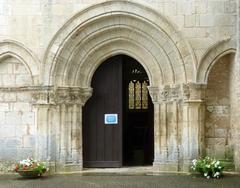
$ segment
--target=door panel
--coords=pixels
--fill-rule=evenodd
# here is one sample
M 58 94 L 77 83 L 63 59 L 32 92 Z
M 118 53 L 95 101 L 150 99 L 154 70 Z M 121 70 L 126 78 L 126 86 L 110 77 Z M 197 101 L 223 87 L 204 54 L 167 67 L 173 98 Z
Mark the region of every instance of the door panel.
M 83 162 L 84 167 L 120 167 L 122 164 L 122 65 L 121 56 L 116 56 L 111 58 L 105 62 L 97 69 L 92 80 L 93 95 L 88 101 L 83 109 Z M 118 124 L 114 125 L 108 125 L 104 124 L 104 114 L 118 114 Z
M 151 165 L 153 160 L 153 105 L 147 90 L 148 81 L 148 77 L 143 67 L 135 60 L 127 56 L 120 55 L 111 58 L 104 62 L 96 71 L 92 80 L 93 94 L 83 108 L 83 163 L 84 167 L 120 167 L 123 165 L 130 166 L 147 165 Z M 104 114 L 118 114 L 118 125 L 104 125 Z M 130 87 L 133 92 L 133 93 L 129 95 Z

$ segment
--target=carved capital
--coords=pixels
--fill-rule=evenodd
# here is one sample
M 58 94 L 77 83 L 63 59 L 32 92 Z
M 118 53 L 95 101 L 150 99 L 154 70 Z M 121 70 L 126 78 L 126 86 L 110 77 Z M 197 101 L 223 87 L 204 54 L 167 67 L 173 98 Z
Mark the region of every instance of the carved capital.
M 181 95 L 181 90 L 180 85 L 167 85 L 163 87 L 162 88 L 160 92 L 160 97 L 161 95 L 160 99 L 162 102 L 165 101 L 175 101 L 180 99 Z
M 206 84 L 189 83 L 188 83 L 187 86 L 188 84 L 189 90 L 189 100 L 204 100 L 205 98 L 205 96 Z
M 84 105 L 87 100 L 91 97 L 92 93 L 92 88 L 69 87 L 60 87 L 54 90 L 53 87 L 49 87 L 45 86 L 47 87 L 39 87 L 34 89 L 32 93 L 32 100 L 33 104 L 38 105 L 47 105 L 51 104 L 55 105 L 62 104 L 77 104 Z
M 153 104 L 154 103 L 157 103 L 159 100 L 159 87 L 149 86 L 148 87 L 149 93 L 152 99 Z
M 160 103 L 164 102 L 168 102 L 177 101 L 179 102 L 184 101 L 194 101 L 198 100 L 199 101 L 203 101 L 205 96 L 205 93 L 206 85 L 202 84 L 190 83 L 186 83 L 188 84 L 169 85 L 165 85 L 161 87 L 148 87 L 149 91 L 151 97 L 153 102 L 160 102 Z
M 91 88 L 81 88 L 81 101 L 83 106 L 92 95 L 93 89 Z
M 85 103 L 89 98 L 92 94 L 92 88 L 88 88 L 72 87 L 60 87 L 62 88 L 58 88 L 55 93 L 55 100 L 56 104 L 77 104 L 84 105 Z
M 52 88 L 53 87 L 43 86 L 44 87 L 39 86 L 39 87 L 32 88 L 33 92 L 32 90 L 32 102 L 34 105 L 38 105 L 39 103 L 39 105 L 54 104 L 54 94 Z

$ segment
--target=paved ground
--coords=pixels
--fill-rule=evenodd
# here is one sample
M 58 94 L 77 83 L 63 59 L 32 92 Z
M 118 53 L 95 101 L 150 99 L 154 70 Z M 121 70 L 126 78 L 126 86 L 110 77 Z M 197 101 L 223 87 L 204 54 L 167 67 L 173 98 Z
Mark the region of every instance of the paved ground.
M 44 177 L 37 179 L 25 179 L 15 175 L 0 175 L 0 188 L 79 188 L 97 188 L 101 187 L 106 188 L 176 188 L 236 188 L 240 188 L 240 176 L 227 175 L 222 178 L 217 180 L 213 179 L 209 180 L 197 175 L 170 175 L 162 174 L 164 175 L 146 176 L 122 176 L 112 175 L 114 176 L 106 175 L 95 175 L 83 176 L 76 174 L 70 175 L 59 175 Z

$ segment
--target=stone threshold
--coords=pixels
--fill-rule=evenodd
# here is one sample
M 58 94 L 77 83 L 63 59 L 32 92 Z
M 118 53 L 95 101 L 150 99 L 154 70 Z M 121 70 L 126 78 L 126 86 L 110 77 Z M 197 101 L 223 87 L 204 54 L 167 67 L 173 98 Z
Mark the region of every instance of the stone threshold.
M 72 174 L 89 175 L 129 175 L 150 175 L 148 176 L 157 175 L 167 175 L 165 174 L 179 175 L 183 174 L 184 175 L 189 175 L 190 173 L 183 172 L 167 171 L 160 171 L 151 166 L 146 166 L 142 167 L 131 167 L 113 168 L 85 168 L 81 171 L 71 172 L 61 172 L 56 174 Z
M 98 175 L 101 176 L 105 175 L 108 176 L 115 176 L 113 175 L 120 176 L 136 176 L 147 175 L 152 176 L 157 175 L 155 176 L 168 175 L 189 175 L 194 174 L 190 172 L 186 172 L 168 171 L 162 171 L 153 167 L 154 166 L 131 166 L 131 167 L 111 168 L 85 168 L 81 171 L 62 172 L 54 173 L 55 175 L 59 174 L 60 175 L 67 175 L 76 174 L 84 176 Z M 230 171 L 223 171 L 223 174 L 226 175 L 240 175 L 240 172 Z

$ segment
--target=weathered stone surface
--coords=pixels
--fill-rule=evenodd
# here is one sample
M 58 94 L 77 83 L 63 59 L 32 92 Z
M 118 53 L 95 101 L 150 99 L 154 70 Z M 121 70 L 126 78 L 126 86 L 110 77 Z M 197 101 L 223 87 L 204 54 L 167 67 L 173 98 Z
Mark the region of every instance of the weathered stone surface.
M 211 149 L 207 150 L 208 155 L 221 157 L 223 160 L 225 157 L 225 152 L 227 148 L 232 147 L 231 136 L 229 133 L 231 128 L 230 124 L 231 120 L 230 112 L 232 112 L 231 107 L 231 101 L 230 96 L 232 91 L 231 87 L 234 87 L 232 80 L 233 73 L 234 69 L 232 68 L 234 65 L 233 58 L 229 55 L 220 59 L 213 67 L 209 75 L 208 80 L 208 84 L 206 92 L 206 123 L 205 127 L 206 131 L 205 138 L 206 136 L 206 147 Z M 228 155 L 228 160 L 230 160 L 229 157 Z
M 183 171 L 188 169 L 191 160 L 206 153 L 232 162 L 235 155 L 235 164 L 240 164 L 239 123 L 239 79 L 239 52 L 234 64 L 234 55 L 240 38 L 236 33 L 236 23 L 239 19 L 238 0 L 190 1 L 183 0 L 127 1 L 123 0 L 105 1 L 96 0 L 62 1 L 15 1 L 1 0 L 0 5 L 0 159 L 12 161 L 32 155 L 39 159 L 51 161 L 60 165 L 56 169 L 68 169 L 67 162 L 71 162 L 69 169 L 81 170 L 83 161 L 82 154 L 82 108 L 94 91 L 91 87 L 91 79 L 98 66 L 106 59 L 114 55 L 123 54 L 131 56 L 139 61 L 145 69 L 149 77 L 150 84 L 148 88 L 154 105 L 154 167 L 160 170 L 178 170 Z

